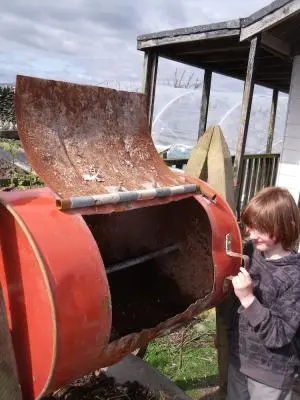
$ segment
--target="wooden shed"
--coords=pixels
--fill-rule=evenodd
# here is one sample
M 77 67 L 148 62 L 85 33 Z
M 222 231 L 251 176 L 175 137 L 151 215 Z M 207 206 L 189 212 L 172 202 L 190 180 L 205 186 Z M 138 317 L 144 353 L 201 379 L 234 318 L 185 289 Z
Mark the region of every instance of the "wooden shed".
M 202 134 L 206 128 L 212 73 L 216 73 L 244 81 L 244 90 L 237 144 L 234 161 L 234 180 L 237 193 L 238 207 L 241 207 L 241 191 L 246 179 L 263 182 L 263 186 L 274 184 L 287 187 L 298 202 L 300 190 L 299 176 L 300 172 L 300 138 L 298 130 L 300 126 L 300 113 L 298 109 L 300 105 L 300 0 L 276 0 L 266 7 L 247 17 L 229 21 L 145 34 L 137 37 L 137 48 L 144 52 L 144 66 L 143 89 L 147 96 L 149 107 L 149 124 L 151 128 L 155 95 L 158 60 L 161 57 L 205 70 L 198 136 Z M 259 85 L 273 90 L 272 107 L 269 124 L 266 154 L 248 161 L 244 154 L 252 103 L 254 85 Z M 289 94 L 289 99 L 283 147 L 281 153 L 277 158 L 279 164 L 271 153 L 278 97 L 279 92 Z M 266 172 L 266 163 L 270 158 L 272 172 L 266 180 L 260 179 Z M 261 185 L 255 185 L 258 190 Z M 253 187 L 252 195 L 256 192 Z

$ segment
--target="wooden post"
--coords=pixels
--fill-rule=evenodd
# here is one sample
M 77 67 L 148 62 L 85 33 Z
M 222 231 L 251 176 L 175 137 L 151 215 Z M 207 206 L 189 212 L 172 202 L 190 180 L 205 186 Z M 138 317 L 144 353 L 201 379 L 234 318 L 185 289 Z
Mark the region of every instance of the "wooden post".
M 205 132 L 207 124 L 208 109 L 209 107 L 210 91 L 211 87 L 212 71 L 210 70 L 205 70 L 203 85 L 202 92 L 201 109 L 200 113 L 200 117 L 198 133 L 198 139 L 199 139 L 201 135 Z
M 239 135 L 237 143 L 234 165 L 233 169 L 234 177 L 234 183 L 236 203 L 239 196 L 241 173 L 242 173 L 242 162 L 245 150 L 246 143 L 249 124 L 250 115 L 252 103 L 254 85 L 255 67 L 255 62 L 257 53 L 259 46 L 260 41 L 260 37 L 257 36 L 251 40 L 251 44 L 249 53 L 247 71 L 246 79 L 244 89 L 242 106 Z
M 186 168 L 187 174 L 204 180 L 224 198 L 234 211 L 235 206 L 233 184 L 233 174 L 231 157 L 229 149 L 222 132 L 220 126 L 210 126 L 200 138 L 193 150 Z M 227 388 L 228 364 L 228 315 L 231 313 L 233 296 L 232 295 L 216 307 L 216 321 L 217 343 L 218 356 L 219 378 L 219 385 L 220 389 L 219 394 L 221 399 L 225 399 Z
M 268 154 L 272 152 L 272 147 L 274 132 L 276 118 L 278 99 L 278 90 L 274 89 L 276 90 L 273 90 L 272 103 L 270 117 L 268 131 L 268 137 L 266 149 L 266 153 Z
M 144 58 L 144 68 L 142 86 L 142 92 L 146 95 L 147 101 L 148 121 L 150 132 L 151 134 L 154 105 L 155 95 L 156 83 L 158 63 L 158 55 L 156 52 L 146 51 Z

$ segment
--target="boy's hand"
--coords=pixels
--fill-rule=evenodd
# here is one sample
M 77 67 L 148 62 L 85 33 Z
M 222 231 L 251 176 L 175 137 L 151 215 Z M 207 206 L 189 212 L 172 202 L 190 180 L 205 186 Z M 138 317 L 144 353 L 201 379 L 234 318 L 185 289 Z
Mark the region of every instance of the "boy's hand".
M 236 295 L 239 299 L 241 303 L 241 304 L 244 308 L 248 308 L 251 305 L 255 298 L 253 294 L 252 281 L 252 280 L 249 274 L 246 269 L 241 267 L 239 273 L 232 279 L 232 283 L 234 288 L 234 291 Z

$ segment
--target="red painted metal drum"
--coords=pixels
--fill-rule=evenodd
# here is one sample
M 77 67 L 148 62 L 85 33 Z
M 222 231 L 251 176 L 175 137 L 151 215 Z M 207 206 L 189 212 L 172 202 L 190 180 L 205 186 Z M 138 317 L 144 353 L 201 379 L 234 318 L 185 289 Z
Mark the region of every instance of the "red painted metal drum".
M 99 353 L 108 342 L 111 325 L 111 313 L 109 288 L 102 261 L 98 248 L 81 216 L 77 215 L 70 216 L 58 211 L 55 207 L 55 196 L 48 188 L 35 191 L 1 193 L 1 209 L 0 213 L 1 227 L 1 244 L 0 277 L 5 297 L 20 381 L 22 388 L 24 399 L 38 398 L 42 393 L 56 389 L 71 379 L 99 366 Z
M 225 202 L 218 196 L 212 201 L 201 195 L 177 198 L 170 202 L 156 200 L 144 207 L 128 212 L 123 211 L 92 215 L 68 214 L 56 209 L 54 193 L 49 189 L 44 189 L 5 193 L 0 194 L 1 207 L 0 211 L 1 229 L 0 277 L 4 292 L 18 368 L 24 399 L 34 399 L 100 367 L 110 365 L 171 327 L 184 323 L 203 310 L 212 307 L 224 298 L 223 284 L 226 277 L 237 272 L 241 261 L 226 254 L 225 247 L 226 235 L 231 234 L 232 250 L 241 252 L 241 241 L 238 227 L 231 211 Z M 164 255 L 153 266 L 146 262 L 130 269 L 113 273 L 108 281 L 104 264 L 98 247 L 101 243 L 101 235 L 106 248 L 102 250 L 109 263 L 116 263 L 123 255 L 129 242 L 136 241 L 136 246 L 131 246 L 131 257 L 141 254 L 141 246 L 146 247 L 147 230 L 150 236 L 147 252 L 171 243 L 182 243 L 179 251 Z M 129 217 L 132 224 L 144 222 L 143 230 L 131 234 L 126 223 Z M 161 233 L 153 223 L 153 218 L 165 224 Z M 148 285 L 153 294 L 146 291 L 147 298 L 141 293 Z M 144 234 L 139 242 L 135 235 Z M 108 224 L 112 217 L 116 225 Z M 156 303 L 153 293 L 162 304 Z M 178 217 L 178 224 L 170 219 Z M 167 290 L 166 296 L 161 295 L 162 290 Z M 160 242 L 153 240 L 156 233 Z M 139 276 L 143 268 L 145 277 Z M 108 249 L 111 240 L 113 247 Z M 188 229 L 194 233 L 189 236 Z M 184 226 L 184 219 L 189 222 Z
M 22 391 L 26 400 L 36 399 L 96 369 L 113 364 L 134 350 L 144 346 L 152 339 L 172 328 L 182 325 L 204 310 L 214 306 L 227 295 L 224 285 L 226 277 L 236 274 L 241 264 L 241 257 L 232 253 L 241 253 L 242 248 L 239 228 L 229 205 L 204 182 L 169 169 L 158 155 L 148 131 L 146 104 L 144 95 L 18 76 L 16 94 L 17 125 L 22 143 L 33 168 L 50 188 L 0 193 L 0 280 L 3 288 Z

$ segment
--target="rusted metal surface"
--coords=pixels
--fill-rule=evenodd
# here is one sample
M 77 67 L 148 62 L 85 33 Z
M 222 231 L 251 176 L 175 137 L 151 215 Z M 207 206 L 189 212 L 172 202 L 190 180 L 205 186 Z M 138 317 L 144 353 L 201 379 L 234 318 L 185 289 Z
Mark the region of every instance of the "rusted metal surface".
M 62 198 L 109 193 L 109 187 L 122 187 L 128 190 L 146 189 L 154 186 L 161 187 L 181 185 L 188 182 L 188 178 L 172 172 L 158 155 L 149 133 L 146 104 L 146 99 L 143 94 L 120 91 L 105 88 L 81 85 L 22 76 L 18 76 L 16 87 L 16 112 L 19 135 L 30 163 L 44 182 Z
M 109 366 L 121 360 L 126 355 L 132 352 L 136 349 L 145 347 L 148 343 L 156 337 L 162 335 L 171 328 L 175 326 L 179 327 L 189 321 L 191 321 L 194 316 L 199 315 L 200 312 L 210 308 L 210 306 L 214 297 L 215 293 L 213 292 L 203 299 L 197 301 L 188 307 L 186 311 L 171 318 L 161 323 L 154 328 L 143 330 L 138 333 L 134 333 L 123 337 L 110 343 L 101 355 L 101 366 Z
M 146 97 L 140 94 L 19 76 L 17 80 L 16 103 L 18 129 L 27 157 L 36 171 L 64 203 L 75 197 L 80 203 L 76 209 L 68 211 L 71 215 L 56 209 L 53 192 L 45 188 L 40 193 L 39 200 L 35 199 L 36 193 L 20 195 L 15 206 L 24 216 L 41 254 L 52 277 L 45 281 L 50 289 L 42 294 L 53 293 L 57 315 L 62 317 L 65 310 L 75 310 L 60 293 L 63 288 L 59 278 L 67 276 L 59 260 L 64 256 L 64 266 L 75 283 L 75 300 L 82 297 L 92 303 L 91 311 L 96 307 L 97 323 L 76 311 L 76 317 L 88 321 L 80 327 L 85 331 L 88 325 L 98 330 L 89 345 L 81 339 L 76 320 L 72 321 L 57 319 L 57 325 L 69 328 L 64 331 L 60 328 L 61 336 L 54 335 L 55 340 L 61 339 L 53 359 L 53 373 L 49 374 L 47 390 L 60 386 L 80 373 L 102 367 L 113 364 L 135 349 L 144 347 L 150 340 L 190 320 L 201 311 L 214 306 L 226 297 L 232 288 L 228 285 L 228 293 L 224 293 L 224 282 L 228 276 L 235 275 L 241 264 L 241 236 L 232 210 L 216 191 L 203 181 L 169 169 L 158 155 L 149 133 Z M 54 232 L 61 245 L 71 234 L 73 247 L 67 259 L 64 254 L 71 242 L 59 248 L 51 247 L 46 237 L 49 232 Z M 90 297 L 91 289 L 81 282 L 97 285 L 102 282 L 97 298 L 107 298 L 100 305 Z M 76 233 L 79 215 L 84 216 L 85 238 Z M 72 346 L 79 339 L 83 349 L 92 358 L 73 352 Z M 110 199 L 116 195 L 116 203 L 88 205 L 86 201 Z M 239 256 L 233 257 L 226 253 L 226 237 L 231 234 L 231 251 Z M 49 226 L 55 225 L 54 229 L 46 229 L 40 221 L 49 217 Z M 33 210 L 35 201 L 40 201 L 38 210 L 44 213 L 42 217 Z M 90 283 L 85 275 L 92 270 L 94 278 Z M 62 364 L 71 358 L 70 371 Z M 92 249 L 96 250 L 98 260 L 91 259 Z M 198 188 L 192 193 L 185 193 L 188 187 Z M 88 253 L 88 261 L 79 262 Z M 11 204 L 14 194 L 7 194 Z M 96 350 L 92 345 L 100 340 Z M 145 196 L 140 202 L 138 194 Z M 78 307 L 86 304 L 80 300 Z M 67 226 L 69 234 L 62 229 Z M 32 378 L 32 387 L 37 386 Z M 70 287 L 69 280 L 63 280 Z M 45 193 L 49 201 L 45 202 Z
M 211 254 L 211 236 L 209 220 L 206 214 L 195 199 L 189 198 L 163 205 L 132 210 L 128 212 L 86 216 L 85 220 L 96 241 L 101 252 L 108 277 L 112 297 L 113 333 L 113 339 L 156 326 L 163 321 L 185 311 L 189 305 L 210 293 L 213 287 L 213 262 Z M 132 264 L 136 259 L 141 261 L 133 267 L 110 274 L 110 266 Z M 161 254 L 161 249 L 175 250 L 153 258 L 150 256 Z M 201 259 L 201 267 L 198 266 Z

